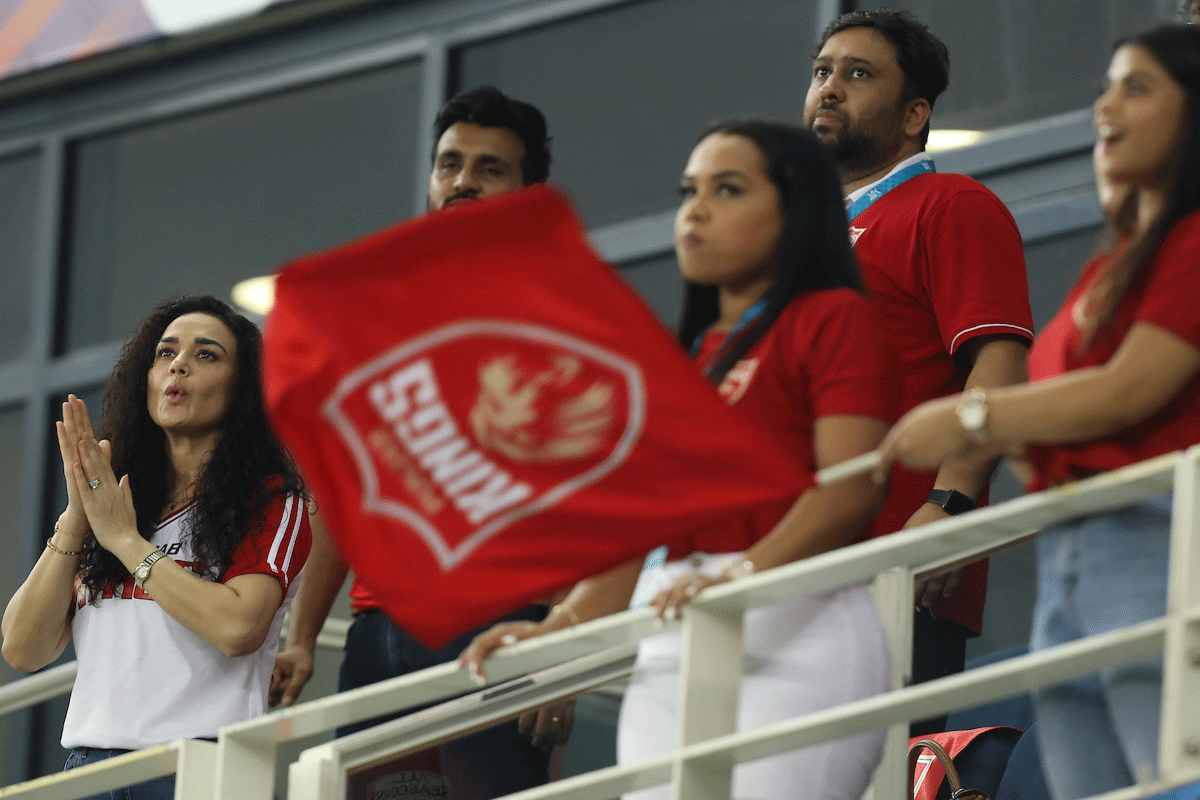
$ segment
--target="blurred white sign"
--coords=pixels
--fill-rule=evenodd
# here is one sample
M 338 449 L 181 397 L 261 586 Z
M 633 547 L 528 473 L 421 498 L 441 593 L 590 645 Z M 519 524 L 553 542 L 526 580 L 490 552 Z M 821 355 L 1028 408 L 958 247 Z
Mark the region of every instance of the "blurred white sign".
M 142 0 L 144 8 L 159 29 L 165 34 L 178 34 L 238 17 L 256 13 L 272 4 L 273 0 Z

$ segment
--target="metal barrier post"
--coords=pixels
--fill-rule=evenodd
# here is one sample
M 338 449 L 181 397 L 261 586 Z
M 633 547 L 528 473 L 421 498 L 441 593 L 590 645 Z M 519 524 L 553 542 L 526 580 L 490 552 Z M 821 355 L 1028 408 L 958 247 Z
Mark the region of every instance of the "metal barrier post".
M 872 592 L 888 637 L 891 653 L 893 690 L 911 684 L 912 643 L 913 639 L 913 572 L 906 567 L 896 567 L 879 574 L 872 585 Z M 903 721 L 888 727 L 882 760 L 876 771 L 872 787 L 874 800 L 898 800 L 903 797 L 907 781 L 907 755 L 910 723 Z
M 333 800 L 339 797 L 345 784 L 345 777 L 332 761 L 322 758 L 306 758 L 302 755 L 300 759 L 290 765 L 288 773 L 288 800 Z
M 682 651 L 679 674 L 679 717 L 678 739 L 680 748 L 732 733 L 736 730 L 741 679 L 743 671 L 743 633 L 744 611 L 739 607 L 704 607 L 689 605 L 683 611 Z M 725 756 L 681 761 L 675 764 L 672 797 L 676 800 L 726 800 L 731 796 L 733 760 Z
M 1159 776 L 1169 781 L 1184 774 L 1194 774 L 1200 767 L 1200 608 L 1200 571 L 1195 566 L 1200 554 L 1200 446 L 1194 446 L 1179 457 L 1175 472 L 1171 530 L 1170 568 L 1167 601 L 1167 624 L 1164 658 L 1159 758 Z
M 223 730 L 219 736 L 216 760 L 216 772 L 214 800 L 273 800 L 277 745 L 275 739 L 266 739 L 245 735 L 228 735 Z
M 210 742 L 199 740 L 180 740 L 179 747 L 174 800 L 208 800 L 213 797 L 216 768 L 216 749 Z

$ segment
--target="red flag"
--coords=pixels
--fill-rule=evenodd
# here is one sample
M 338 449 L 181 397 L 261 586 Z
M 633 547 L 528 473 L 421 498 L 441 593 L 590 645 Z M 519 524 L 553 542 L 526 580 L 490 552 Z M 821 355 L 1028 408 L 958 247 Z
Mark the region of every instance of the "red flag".
M 592 252 L 568 203 L 553 189 L 537 187 L 427 215 L 344 247 L 297 261 L 280 272 L 264 342 L 266 402 L 274 425 L 296 458 L 347 561 L 395 621 L 418 639 L 435 646 L 487 621 L 713 522 L 796 497 L 811 484 L 811 475 L 765 433 L 728 408 L 615 271 Z

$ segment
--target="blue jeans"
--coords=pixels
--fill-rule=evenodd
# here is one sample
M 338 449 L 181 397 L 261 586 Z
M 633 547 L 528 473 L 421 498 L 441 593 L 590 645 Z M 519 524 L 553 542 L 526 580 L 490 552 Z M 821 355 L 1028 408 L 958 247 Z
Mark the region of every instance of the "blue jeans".
M 1165 612 L 1170 525 L 1171 494 L 1158 496 L 1128 508 L 1067 523 L 1044 533 L 1038 541 L 1039 587 L 1031 635 L 1031 651 L 1043 649 L 1162 616 Z M 1034 697 L 1043 765 L 1048 786 L 1055 800 L 1074 800 L 1133 784 L 1141 764 L 1157 765 L 1161 696 L 1162 658 L 1154 658 L 1106 669 L 1101 673 L 1037 691 Z
M 513 720 L 436 746 L 442 773 L 449 787 L 451 800 L 487 800 L 544 784 L 548 781 L 550 752 L 534 747 L 529 737 L 519 733 L 517 720 Z M 443 647 L 431 650 L 410 637 L 380 611 L 365 611 L 356 615 L 348 631 L 338 684 L 339 692 L 360 687 L 456 659 L 473 637 L 498 622 L 514 620 L 540 621 L 547 613 L 545 606 L 529 606 L 459 637 Z M 336 735 L 343 736 L 401 716 L 393 714 L 338 729 Z
M 175 792 L 175 775 L 167 775 L 135 785 L 87 797 L 81 800 L 173 800 Z M 119 749 L 103 749 L 82 747 L 73 749 L 64 766 L 64 770 L 69 770 L 84 766 L 127 753 L 132 751 Z

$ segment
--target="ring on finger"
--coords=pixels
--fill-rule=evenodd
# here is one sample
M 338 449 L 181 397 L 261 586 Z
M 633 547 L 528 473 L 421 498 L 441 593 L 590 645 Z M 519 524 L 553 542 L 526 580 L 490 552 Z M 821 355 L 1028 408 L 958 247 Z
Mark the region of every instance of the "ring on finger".
M 96 478 L 89 481 L 88 485 L 92 490 L 96 490 L 100 486 L 101 482 L 100 478 Z

